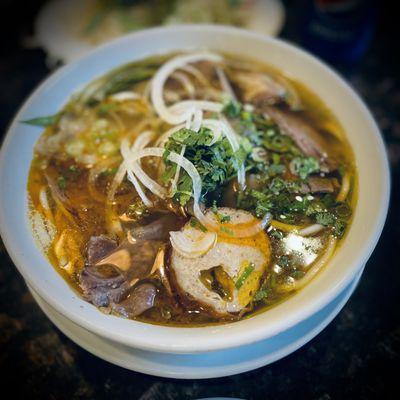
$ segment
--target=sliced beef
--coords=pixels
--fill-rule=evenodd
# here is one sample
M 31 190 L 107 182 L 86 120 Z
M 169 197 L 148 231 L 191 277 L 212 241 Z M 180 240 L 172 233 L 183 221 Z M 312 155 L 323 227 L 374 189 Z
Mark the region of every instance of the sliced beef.
M 233 74 L 230 77 L 242 102 L 249 103 L 256 105 L 268 104 L 269 105 L 281 103 L 284 99 L 286 91 L 284 87 L 264 73 L 244 71 Z
M 332 179 L 320 177 L 312 176 L 308 178 L 307 183 L 304 183 L 301 188 L 300 192 L 304 194 L 311 193 L 333 193 L 335 189 L 334 183 L 333 183 Z
M 87 245 L 87 261 L 90 265 L 94 264 L 104 258 L 109 254 L 115 250 L 118 246 L 116 241 L 104 235 L 96 236 L 91 237 Z
M 116 274 L 113 276 L 109 276 L 94 266 L 86 266 L 80 276 L 80 285 L 87 300 L 99 307 L 106 307 L 114 303 L 118 303 L 126 297 L 129 291 L 130 287 L 129 283 L 126 280 L 121 274 Z
M 136 316 L 152 306 L 156 292 L 154 285 L 140 282 L 152 276 L 152 269 L 160 249 L 169 236 L 169 231 L 180 229 L 182 224 L 173 213 L 162 213 L 158 218 L 146 225 L 134 228 L 129 231 L 127 238 L 118 245 L 115 241 L 104 235 L 94 236 L 89 240 L 87 247 L 87 263 L 80 276 L 80 285 L 86 298 L 96 306 L 110 306 L 114 310 L 126 316 Z M 160 279 L 162 283 L 165 275 L 160 274 Z
M 320 133 L 311 126 L 300 116 L 288 111 L 284 111 L 274 107 L 266 106 L 262 108 L 270 118 L 277 124 L 281 131 L 291 137 L 296 144 L 305 155 L 314 157 L 320 161 L 321 169 L 324 172 L 331 172 L 337 168 L 337 164 L 329 154 L 328 145 Z
M 157 288 L 151 283 L 144 283 L 139 285 L 132 289 L 126 299 L 118 304 L 114 305 L 114 311 L 128 318 L 130 318 L 138 316 L 154 306 L 155 299 L 157 294 Z
M 182 225 L 182 221 L 178 219 L 176 215 L 172 213 L 168 213 L 164 214 L 161 214 L 157 219 L 150 223 L 146 225 L 131 229 L 131 236 L 138 241 L 145 240 L 159 240 L 161 241 L 168 240 L 170 231 L 175 231 L 180 229 Z

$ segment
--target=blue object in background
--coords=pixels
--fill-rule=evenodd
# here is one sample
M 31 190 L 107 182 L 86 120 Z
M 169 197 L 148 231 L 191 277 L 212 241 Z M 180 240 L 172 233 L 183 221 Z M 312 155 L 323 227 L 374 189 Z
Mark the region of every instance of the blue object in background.
M 321 57 L 334 63 L 352 63 L 358 60 L 364 53 L 367 49 L 375 29 L 377 17 L 377 6 L 374 0 L 309 0 L 304 10 L 304 18 L 302 19 L 301 34 L 303 45 L 312 52 Z

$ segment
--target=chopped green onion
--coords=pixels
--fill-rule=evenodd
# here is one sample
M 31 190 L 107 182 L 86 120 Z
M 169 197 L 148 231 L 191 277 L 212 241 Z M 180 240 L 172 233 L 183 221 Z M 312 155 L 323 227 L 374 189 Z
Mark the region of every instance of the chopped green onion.
M 238 279 L 235 284 L 236 289 L 238 289 L 238 290 L 242 287 L 245 282 L 249 277 L 253 271 L 254 271 L 255 267 L 253 263 L 249 263 L 249 264 L 245 269 Z

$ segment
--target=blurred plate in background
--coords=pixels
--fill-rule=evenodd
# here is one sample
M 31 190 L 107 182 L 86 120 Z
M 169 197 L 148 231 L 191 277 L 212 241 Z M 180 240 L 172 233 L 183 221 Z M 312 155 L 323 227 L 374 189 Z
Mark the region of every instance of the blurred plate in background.
M 172 25 L 193 23 L 235 25 L 260 33 L 273 36 L 278 35 L 283 25 L 285 15 L 284 8 L 280 0 L 136 0 L 50 0 L 41 10 L 35 23 L 35 32 L 34 43 L 44 49 L 48 54 L 50 61 L 67 63 L 83 55 L 98 45 L 133 31 L 159 25 Z

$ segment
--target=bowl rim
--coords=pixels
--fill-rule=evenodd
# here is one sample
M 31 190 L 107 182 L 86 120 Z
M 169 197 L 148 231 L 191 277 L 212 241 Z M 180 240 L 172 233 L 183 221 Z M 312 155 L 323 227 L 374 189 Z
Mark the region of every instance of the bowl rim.
M 7 130 L 0 152 L 0 184 L 7 167 L 5 160 L 9 145 L 20 121 L 26 110 L 40 98 L 44 91 L 51 90 L 53 83 L 63 79 L 79 67 L 80 63 L 107 52 L 117 46 L 141 39 L 145 40 L 158 35 L 190 32 L 196 34 L 205 30 L 209 33 L 229 35 L 248 39 L 279 47 L 303 59 L 306 64 L 316 66 L 346 91 L 351 100 L 359 109 L 364 119 L 371 129 L 380 158 L 377 160 L 382 170 L 381 176 L 383 188 L 381 193 L 378 214 L 374 227 L 369 233 L 365 242 L 347 268 L 346 273 L 317 298 L 306 302 L 307 307 L 303 309 L 295 309 L 287 315 L 281 316 L 273 325 L 255 326 L 253 331 L 247 332 L 238 326 L 244 321 L 214 326 L 188 328 L 161 326 L 123 319 L 119 317 L 105 315 L 94 309 L 98 315 L 93 314 L 92 305 L 76 298 L 77 296 L 65 282 L 74 302 L 81 304 L 71 311 L 59 294 L 52 289 L 48 282 L 42 282 L 30 270 L 31 266 L 25 264 L 29 259 L 18 250 L 25 245 L 21 240 L 17 243 L 13 241 L 10 235 L 10 227 L 4 224 L 7 211 L 3 205 L 3 191 L 0 195 L 0 232 L 7 250 L 20 273 L 33 289 L 58 311 L 77 324 L 101 336 L 130 346 L 147 350 L 174 353 L 191 353 L 225 349 L 252 343 L 275 335 L 293 326 L 316 312 L 329 303 L 362 268 L 370 256 L 376 245 L 384 225 L 388 209 L 390 193 L 390 176 L 389 165 L 383 140 L 378 127 L 366 105 L 348 84 L 335 72 L 324 63 L 314 56 L 281 39 L 273 38 L 234 27 L 211 25 L 185 25 L 181 26 L 151 28 L 130 34 L 98 47 L 79 59 L 62 67 L 43 80 L 23 104 Z M 43 254 L 43 262 L 54 269 Z M 259 316 L 255 316 L 243 321 L 255 320 Z M 317 276 L 308 286 L 319 280 Z M 203 342 L 198 340 L 207 336 L 207 340 Z M 67 94 L 68 99 L 76 88 Z M 158 342 L 152 340 L 157 336 Z M 175 344 L 171 339 L 177 339 Z M 162 49 L 157 53 L 162 54 Z

